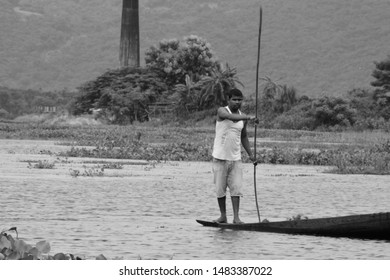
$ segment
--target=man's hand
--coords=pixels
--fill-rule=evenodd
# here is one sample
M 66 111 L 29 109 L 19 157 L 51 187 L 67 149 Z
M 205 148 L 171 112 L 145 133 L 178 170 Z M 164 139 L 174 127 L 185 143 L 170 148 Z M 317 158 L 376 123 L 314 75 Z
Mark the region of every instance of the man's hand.
M 249 116 L 248 114 L 247 118 L 248 116 L 248 121 L 252 122 L 252 120 L 255 124 L 259 124 L 259 119 L 255 116 Z
M 250 160 L 254 165 L 255 166 L 257 166 L 257 162 L 258 163 L 254 156 L 250 156 L 250 158 L 249 156 Z

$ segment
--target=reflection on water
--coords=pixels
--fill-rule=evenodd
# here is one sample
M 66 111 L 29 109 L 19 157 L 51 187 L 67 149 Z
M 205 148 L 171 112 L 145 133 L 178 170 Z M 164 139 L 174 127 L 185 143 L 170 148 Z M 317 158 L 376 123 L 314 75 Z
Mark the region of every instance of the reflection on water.
M 144 259 L 390 259 L 390 243 L 383 241 L 290 235 L 282 234 L 225 230 L 204 227 L 196 223 L 195 219 L 215 219 L 218 215 L 217 201 L 214 196 L 210 163 L 166 163 L 147 170 L 141 165 L 126 165 L 123 170 L 106 170 L 104 177 L 83 177 L 73 178 L 69 174 L 69 168 L 80 168 L 81 164 L 62 164 L 57 164 L 55 169 L 49 170 L 28 169 L 24 160 L 42 157 L 37 155 L 2 153 L 0 163 L 0 205 L 2 205 L 1 228 L 17 226 L 20 237 L 32 244 L 43 238 L 51 242 L 52 253 L 62 252 L 75 254 L 91 258 L 102 253 L 109 258 Z M 300 214 L 313 218 L 389 211 L 390 193 L 387 176 L 335 175 L 322 172 L 323 168 L 299 166 L 281 166 L 259 165 L 257 179 L 259 202 L 262 219 L 281 220 Z M 253 165 L 245 165 L 245 195 L 241 204 L 241 219 L 247 222 L 257 222 L 253 190 Z M 231 207 L 229 199 L 228 210 L 231 218 Z

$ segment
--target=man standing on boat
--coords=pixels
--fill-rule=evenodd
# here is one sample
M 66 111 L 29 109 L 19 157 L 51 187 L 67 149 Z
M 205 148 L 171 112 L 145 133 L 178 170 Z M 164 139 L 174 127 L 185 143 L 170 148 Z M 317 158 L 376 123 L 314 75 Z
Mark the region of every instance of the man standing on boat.
M 239 209 L 243 177 L 241 157 L 241 145 L 243 146 L 252 162 L 254 162 L 254 158 L 250 146 L 247 134 L 247 121 L 256 119 L 255 117 L 244 114 L 240 110 L 243 99 L 243 95 L 241 91 L 237 89 L 232 89 L 227 93 L 228 99 L 228 106 L 219 108 L 217 113 L 216 130 L 212 156 L 213 156 L 213 164 L 214 182 L 216 186 L 216 192 L 221 216 L 214 222 L 227 223 L 226 206 L 226 190 L 229 188 L 233 209 L 233 223 L 243 223 L 239 217 Z

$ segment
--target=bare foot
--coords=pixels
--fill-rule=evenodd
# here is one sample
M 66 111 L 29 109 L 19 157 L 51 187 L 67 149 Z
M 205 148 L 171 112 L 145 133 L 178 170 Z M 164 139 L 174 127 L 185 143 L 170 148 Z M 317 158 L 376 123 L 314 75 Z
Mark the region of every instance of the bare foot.
M 236 224 L 243 224 L 245 223 L 240 220 L 241 219 L 239 219 L 233 220 L 233 223 Z
M 220 223 L 227 223 L 227 218 L 225 217 L 219 217 L 218 219 L 214 220 L 213 221 L 213 222 Z

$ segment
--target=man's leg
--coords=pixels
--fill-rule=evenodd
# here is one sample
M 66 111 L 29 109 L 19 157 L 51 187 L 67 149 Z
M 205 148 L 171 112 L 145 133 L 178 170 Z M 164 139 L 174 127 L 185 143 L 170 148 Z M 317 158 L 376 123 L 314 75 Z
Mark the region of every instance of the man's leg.
M 219 160 L 214 160 L 213 163 L 214 183 L 215 183 L 217 199 L 218 200 L 218 204 L 220 211 L 220 216 L 215 222 L 223 223 L 227 223 L 226 204 L 226 189 L 227 183 L 226 166 L 225 161 Z
M 218 203 L 221 215 L 217 220 L 215 220 L 216 222 L 223 223 L 227 223 L 226 208 L 226 196 L 218 198 Z
M 242 190 L 241 192 L 243 178 L 242 165 L 241 161 L 236 161 L 232 163 L 232 167 L 231 171 L 229 175 L 228 183 L 230 190 L 231 197 L 233 209 L 233 213 L 234 217 L 233 219 L 233 223 L 237 223 L 239 224 L 244 223 L 240 220 L 239 216 L 240 198 L 242 195 Z
M 240 220 L 239 215 L 239 214 L 240 196 L 232 196 L 231 199 L 232 200 L 233 212 L 234 217 L 233 219 L 233 223 L 240 224 L 244 223 Z

